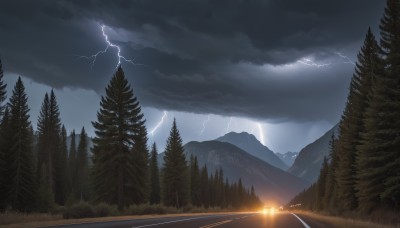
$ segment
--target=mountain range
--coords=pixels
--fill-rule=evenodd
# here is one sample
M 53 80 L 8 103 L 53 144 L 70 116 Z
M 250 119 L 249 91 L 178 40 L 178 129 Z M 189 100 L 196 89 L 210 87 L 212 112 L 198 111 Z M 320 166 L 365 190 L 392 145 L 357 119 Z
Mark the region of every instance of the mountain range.
M 293 164 L 288 170 L 288 172 L 312 183 L 314 183 L 318 178 L 320 169 L 324 158 L 329 156 L 329 143 L 331 139 L 333 134 L 338 135 L 338 125 L 335 126 L 319 138 L 312 143 L 303 148 L 299 153 L 296 159 Z
M 290 174 L 278 168 L 273 166 L 243 150 L 236 146 L 229 143 L 217 141 L 207 141 L 203 142 L 189 142 L 184 147 L 187 158 L 193 155 L 197 157 L 200 166 L 207 165 L 209 173 L 213 172 L 217 169 L 222 168 L 224 173 L 224 177 L 228 178 L 231 181 L 236 181 L 240 178 L 245 186 L 254 186 L 257 193 L 263 201 L 271 201 L 277 203 L 285 203 L 301 191 L 308 187 L 310 183 L 300 178 Z
M 299 153 L 297 152 L 289 152 L 291 151 L 281 154 L 283 153 L 274 153 L 289 167 L 291 167 L 293 164 Z
M 216 141 L 226 142 L 236 146 L 254 156 L 266 162 L 267 163 L 283 170 L 286 170 L 290 167 L 284 163 L 278 156 L 267 147 L 262 144 L 257 140 L 255 136 L 246 132 L 238 133 L 234 132 L 230 132 L 221 137 L 217 138 Z

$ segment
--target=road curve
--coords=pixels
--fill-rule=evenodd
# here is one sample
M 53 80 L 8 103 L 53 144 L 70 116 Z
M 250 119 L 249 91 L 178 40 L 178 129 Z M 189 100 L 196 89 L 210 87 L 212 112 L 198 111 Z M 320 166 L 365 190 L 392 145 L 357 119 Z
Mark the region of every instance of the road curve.
M 279 212 L 274 214 L 250 213 L 238 213 L 216 214 L 189 216 L 166 217 L 145 219 L 137 219 L 118 221 L 87 223 L 66 225 L 52 226 L 50 227 L 71 228 L 148 228 L 192 228 L 190 227 L 199 228 L 211 228 L 215 227 L 220 228 L 245 228 L 270 227 L 307 228 L 326 227 L 326 224 L 323 225 L 316 223 L 309 218 L 305 218 L 288 212 Z

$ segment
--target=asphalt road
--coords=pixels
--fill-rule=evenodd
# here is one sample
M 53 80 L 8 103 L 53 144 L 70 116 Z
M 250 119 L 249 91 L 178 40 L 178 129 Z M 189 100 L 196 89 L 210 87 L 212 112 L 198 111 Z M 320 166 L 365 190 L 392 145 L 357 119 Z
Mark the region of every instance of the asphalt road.
M 143 228 L 147 227 L 154 228 L 192 228 L 190 227 L 199 228 L 210 228 L 214 227 L 223 228 L 255 228 L 259 227 L 296 228 L 313 227 L 311 228 L 324 227 L 329 227 L 328 224 L 320 224 L 317 222 L 303 216 L 298 216 L 289 212 L 280 212 L 273 214 L 251 213 L 238 213 L 216 214 L 193 216 L 182 216 L 161 218 L 141 219 L 91 223 L 55 226 L 55 227 L 70 228 L 116 228 Z

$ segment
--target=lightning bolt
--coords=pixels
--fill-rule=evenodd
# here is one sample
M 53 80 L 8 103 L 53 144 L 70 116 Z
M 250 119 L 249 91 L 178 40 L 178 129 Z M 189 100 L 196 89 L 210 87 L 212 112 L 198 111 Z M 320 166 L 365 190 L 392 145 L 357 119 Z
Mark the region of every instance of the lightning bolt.
M 233 119 L 231 116 L 227 125 L 226 131 L 228 134 L 230 126 L 232 122 L 232 118 Z
M 346 61 L 330 63 L 326 63 L 320 64 L 316 63 L 316 62 L 309 58 L 302 58 L 299 60 L 297 62 L 307 66 L 319 68 L 322 67 L 327 67 L 332 65 L 343 64 L 350 64 L 355 65 L 355 63 L 348 57 L 339 52 L 335 52 L 335 54 L 339 56 L 341 58 L 346 60 Z
M 336 54 L 340 57 L 347 60 L 347 62 L 342 62 L 344 63 L 353 64 L 351 65 L 356 65 L 355 62 L 354 62 L 348 57 L 339 52 L 334 53 Z
M 201 136 L 204 132 L 206 127 L 207 122 L 210 121 L 210 116 L 212 115 L 208 115 L 206 120 L 204 122 L 203 120 L 203 124 L 202 127 L 203 125 L 201 132 L 200 130 L 200 134 Z
M 261 142 L 264 146 L 265 145 L 264 136 L 262 129 L 262 127 L 260 123 L 257 123 L 258 128 Z
M 331 65 L 329 64 L 318 64 L 310 59 L 308 58 L 303 58 L 297 61 L 297 62 L 308 66 L 320 68 L 321 67 L 325 67 Z
M 163 113 L 163 117 L 162 115 L 161 119 L 157 124 L 149 133 L 153 136 L 154 136 L 155 131 L 163 124 L 164 120 L 167 116 L 167 111 L 164 111 Z
M 109 40 L 108 36 L 105 31 L 106 26 L 105 25 L 101 25 L 102 36 L 103 36 L 105 41 L 107 44 L 107 45 L 104 50 L 101 50 L 94 54 L 89 56 L 78 56 L 78 58 L 82 58 L 91 61 L 91 68 L 92 70 L 96 62 L 98 56 L 107 52 L 110 47 L 113 48 L 115 48 L 117 50 L 118 62 L 116 68 L 121 64 L 121 60 L 123 60 L 135 66 L 140 64 L 135 63 L 133 59 L 128 59 L 121 55 L 121 47 L 113 43 Z

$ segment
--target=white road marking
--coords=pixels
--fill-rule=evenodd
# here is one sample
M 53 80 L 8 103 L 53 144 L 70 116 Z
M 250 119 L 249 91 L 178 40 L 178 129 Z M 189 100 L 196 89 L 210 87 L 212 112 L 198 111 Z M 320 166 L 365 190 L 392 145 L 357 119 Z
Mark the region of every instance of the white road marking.
M 299 217 L 295 214 L 294 213 L 290 213 L 293 215 L 302 223 L 305 228 L 309 228 L 311 227 L 307 224 Z
M 166 224 L 179 222 L 184 221 L 194 220 L 196 219 L 205 218 L 203 217 L 194 217 L 196 218 L 192 218 L 177 220 L 170 221 L 159 223 L 146 225 L 131 227 L 134 228 L 138 228 L 149 227 L 153 226 Z
M 133 228 L 141 228 L 154 226 L 166 224 L 179 222 L 184 221 L 194 220 L 208 217 L 217 217 L 220 215 L 216 215 L 212 216 L 204 216 L 191 218 L 185 219 L 176 220 L 164 222 L 160 223 L 152 224 L 145 225 L 132 227 Z M 229 215 L 223 215 L 220 217 L 224 217 Z

